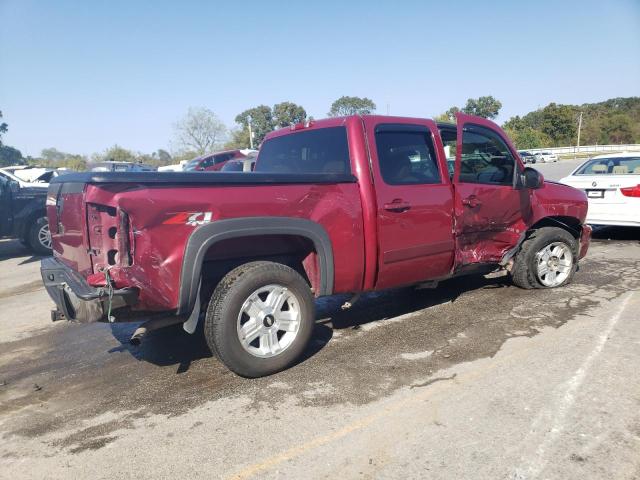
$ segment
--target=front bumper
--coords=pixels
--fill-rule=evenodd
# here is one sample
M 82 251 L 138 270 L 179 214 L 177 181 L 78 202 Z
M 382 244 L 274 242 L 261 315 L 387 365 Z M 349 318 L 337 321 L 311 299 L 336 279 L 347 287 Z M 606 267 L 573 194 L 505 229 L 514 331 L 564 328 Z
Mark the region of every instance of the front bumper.
M 45 288 L 56 305 L 58 312 L 63 314 L 66 319 L 79 321 L 84 323 L 105 320 L 109 302 L 112 309 L 128 305 L 133 305 L 137 302 L 138 290 L 129 288 L 112 290 L 110 299 L 109 290 L 103 286 L 98 288 L 90 286 L 82 276 L 54 257 L 48 257 L 41 260 L 41 274 Z M 52 319 L 60 318 L 59 314 L 52 312 Z
M 580 238 L 580 245 L 579 260 L 586 256 L 590 244 L 592 232 L 592 227 L 586 224 L 582 226 L 582 230 Z

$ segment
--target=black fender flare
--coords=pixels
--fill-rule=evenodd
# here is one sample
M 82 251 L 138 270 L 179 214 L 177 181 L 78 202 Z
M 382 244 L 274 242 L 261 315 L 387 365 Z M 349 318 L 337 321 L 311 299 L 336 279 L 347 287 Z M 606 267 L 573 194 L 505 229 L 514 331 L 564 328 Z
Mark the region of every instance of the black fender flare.
M 318 223 L 307 219 L 287 217 L 245 217 L 234 219 L 224 219 L 199 226 L 191 234 L 186 245 L 182 263 L 178 308 L 176 314 L 181 315 L 189 315 L 194 308 L 199 288 L 204 257 L 209 248 L 216 243 L 224 240 L 246 236 L 267 235 L 295 235 L 305 237 L 313 242 L 318 257 L 320 280 L 318 296 L 332 295 L 334 280 L 334 261 L 331 241 L 325 229 Z

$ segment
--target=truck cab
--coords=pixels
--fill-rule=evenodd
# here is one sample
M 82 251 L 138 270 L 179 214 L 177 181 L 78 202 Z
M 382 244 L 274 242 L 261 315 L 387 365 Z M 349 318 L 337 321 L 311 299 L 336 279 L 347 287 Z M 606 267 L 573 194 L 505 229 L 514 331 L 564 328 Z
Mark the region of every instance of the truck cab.
M 164 314 L 163 321 L 153 319 L 143 328 L 181 322 L 190 333 L 203 321 L 206 340 L 224 364 L 240 375 L 252 377 L 270 374 L 294 364 L 305 349 L 314 328 L 314 297 L 344 293 L 351 294 L 438 281 L 460 275 L 506 269 L 516 285 L 527 289 L 560 287 L 570 281 L 588 248 L 591 230 L 585 223 L 587 201 L 584 192 L 545 180 L 538 171 L 525 167 L 507 136 L 496 124 L 481 118 L 458 113 L 455 126 L 426 119 L 370 115 L 333 118 L 296 125 L 269 133 L 259 150 L 254 173 L 91 173 L 66 175 L 52 181 L 47 201 L 55 257 L 42 261 L 42 278 L 57 307 L 53 316 L 79 320 L 126 321 Z

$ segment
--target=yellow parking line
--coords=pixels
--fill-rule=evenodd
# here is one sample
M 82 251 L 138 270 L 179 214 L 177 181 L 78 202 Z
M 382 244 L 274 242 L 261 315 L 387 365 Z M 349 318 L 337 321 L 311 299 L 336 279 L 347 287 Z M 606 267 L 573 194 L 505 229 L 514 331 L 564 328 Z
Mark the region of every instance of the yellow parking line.
M 397 411 L 405 409 L 408 405 L 421 402 L 433 395 L 468 381 L 480 378 L 504 363 L 523 356 L 534 347 L 530 346 L 522 349 L 515 353 L 504 357 L 499 361 L 475 371 L 469 372 L 463 375 L 457 375 L 454 382 L 437 382 L 419 394 L 393 402 L 375 413 L 358 420 L 356 420 L 337 431 L 317 437 L 297 446 L 291 448 L 266 460 L 246 467 L 229 478 L 233 480 L 241 480 L 250 478 L 255 475 L 291 459 L 301 455 L 308 451 L 340 439 L 355 431 L 361 430 L 378 420 L 384 418 Z

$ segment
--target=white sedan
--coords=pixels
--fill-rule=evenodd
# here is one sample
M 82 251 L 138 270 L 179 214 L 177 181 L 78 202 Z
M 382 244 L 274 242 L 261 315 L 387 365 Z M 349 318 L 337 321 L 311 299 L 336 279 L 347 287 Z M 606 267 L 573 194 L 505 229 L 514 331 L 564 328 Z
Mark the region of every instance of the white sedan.
M 596 156 L 581 165 L 568 176 L 560 180 L 561 183 L 583 190 L 588 197 L 589 205 L 587 216 L 587 223 L 597 225 L 634 226 L 640 227 L 640 152 Z
M 537 163 L 554 163 L 558 161 L 558 156 L 550 152 L 538 152 L 534 154 L 534 157 Z

